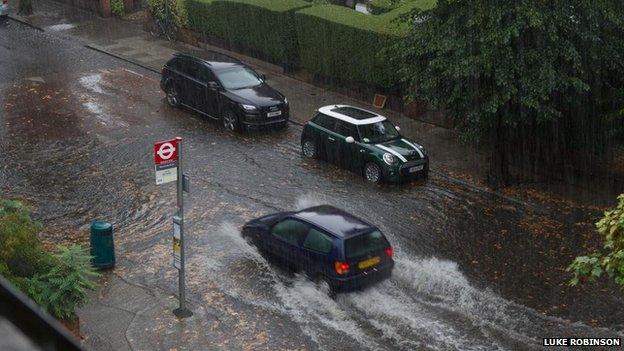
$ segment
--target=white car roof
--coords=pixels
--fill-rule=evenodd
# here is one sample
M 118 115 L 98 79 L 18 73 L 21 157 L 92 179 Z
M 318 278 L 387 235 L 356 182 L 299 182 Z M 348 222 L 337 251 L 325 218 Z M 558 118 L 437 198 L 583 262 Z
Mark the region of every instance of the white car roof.
M 329 106 L 324 106 L 318 109 L 319 112 L 334 118 L 336 118 L 355 125 L 363 125 L 375 123 L 380 122 L 386 120 L 386 117 L 380 115 L 374 112 L 363 109 L 358 107 L 347 105 L 327 105 Z M 363 112 L 373 115 L 369 118 L 356 118 L 333 110 L 343 108 L 349 108 L 359 110 Z

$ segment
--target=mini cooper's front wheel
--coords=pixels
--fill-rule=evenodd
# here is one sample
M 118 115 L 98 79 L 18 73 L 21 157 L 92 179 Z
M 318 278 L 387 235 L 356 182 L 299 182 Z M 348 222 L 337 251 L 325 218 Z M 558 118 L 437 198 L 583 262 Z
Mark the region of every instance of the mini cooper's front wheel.
M 376 163 L 371 162 L 366 164 L 364 171 L 364 175 L 367 181 L 374 183 L 378 183 L 380 182 L 382 178 L 382 174 L 381 169 Z
M 166 97 L 168 104 L 172 107 L 177 107 L 180 105 L 180 101 L 179 96 L 177 89 L 173 83 L 172 83 L 167 86 L 166 93 Z
M 302 152 L 305 157 L 310 158 L 316 158 L 317 156 L 317 152 L 316 145 L 313 140 L 307 139 L 303 141 L 302 146 Z
M 234 132 L 239 130 L 239 126 L 238 121 L 236 117 L 232 111 L 228 110 L 226 110 L 222 118 L 223 124 L 226 129 L 230 131 Z

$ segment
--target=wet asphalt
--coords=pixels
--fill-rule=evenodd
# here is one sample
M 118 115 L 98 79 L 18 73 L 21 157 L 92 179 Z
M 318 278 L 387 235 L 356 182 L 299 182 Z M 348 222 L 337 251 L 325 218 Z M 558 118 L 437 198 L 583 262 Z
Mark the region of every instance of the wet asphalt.
M 212 311 L 221 340 L 212 341 L 236 349 L 237 341 L 253 339 L 264 332 L 261 344 L 270 349 L 372 349 L 377 350 L 538 349 L 543 336 L 622 336 L 624 315 L 621 294 L 608 282 L 573 290 L 565 285 L 568 276 L 563 270 L 572 257 L 597 244 L 592 225 L 600 211 L 549 203 L 529 204 L 511 201 L 458 184 L 444 176 L 433 174 L 429 180 L 406 184 L 373 186 L 354 174 L 325 163 L 301 158 L 298 138 L 302 128 L 293 124 L 285 131 L 238 134 L 227 133 L 216 123 L 188 111 L 170 109 L 166 104 L 155 74 L 86 48 L 81 43 L 9 21 L 0 23 L 0 188 L 4 197 L 18 197 L 34 207 L 36 218 L 45 225 L 41 236 L 48 245 L 76 242 L 88 245 L 88 225 L 95 217 L 111 221 L 115 225 L 119 273 L 127 279 L 176 293 L 176 273 L 170 264 L 170 220 L 176 202 L 174 185 L 155 186 L 153 170 L 152 142 L 181 135 L 184 145 L 184 167 L 191 180 L 191 192 L 186 198 L 189 300 Z M 239 229 L 245 221 L 270 212 L 299 209 L 325 203 L 341 207 L 378 225 L 394 245 L 397 264 L 392 278 L 367 290 L 330 299 L 297 273 L 285 271 L 268 261 L 240 239 Z

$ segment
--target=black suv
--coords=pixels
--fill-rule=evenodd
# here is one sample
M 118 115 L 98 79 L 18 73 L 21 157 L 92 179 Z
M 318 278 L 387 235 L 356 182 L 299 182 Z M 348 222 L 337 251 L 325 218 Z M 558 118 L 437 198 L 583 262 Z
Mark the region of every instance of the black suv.
M 287 99 L 279 92 L 266 84 L 265 77 L 238 60 L 229 56 L 215 52 L 205 54 L 204 59 L 184 54 L 175 54 L 173 58 L 166 63 L 162 70 L 161 89 L 166 93 L 168 103 L 174 107 L 182 105 L 209 117 L 221 121 L 226 128 L 232 131 L 268 126 L 286 127 L 289 117 L 289 108 Z

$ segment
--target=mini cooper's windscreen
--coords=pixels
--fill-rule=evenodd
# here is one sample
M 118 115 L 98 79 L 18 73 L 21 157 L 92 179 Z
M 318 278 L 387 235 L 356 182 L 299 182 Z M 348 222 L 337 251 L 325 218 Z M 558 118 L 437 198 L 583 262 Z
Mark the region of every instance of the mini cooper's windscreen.
M 261 84 L 262 80 L 251 70 L 247 68 L 240 67 L 221 71 L 217 71 L 216 74 L 219 79 L 224 87 L 232 90 L 253 87 Z
M 396 138 L 400 136 L 399 132 L 396 129 L 392 123 L 387 120 L 383 121 L 364 125 L 359 125 L 358 128 L 360 134 L 361 140 L 367 143 L 378 143 L 388 141 Z
M 362 257 L 371 254 L 376 253 L 390 246 L 387 240 L 379 230 L 375 230 L 370 232 L 350 238 L 345 241 L 345 255 L 347 259 Z

